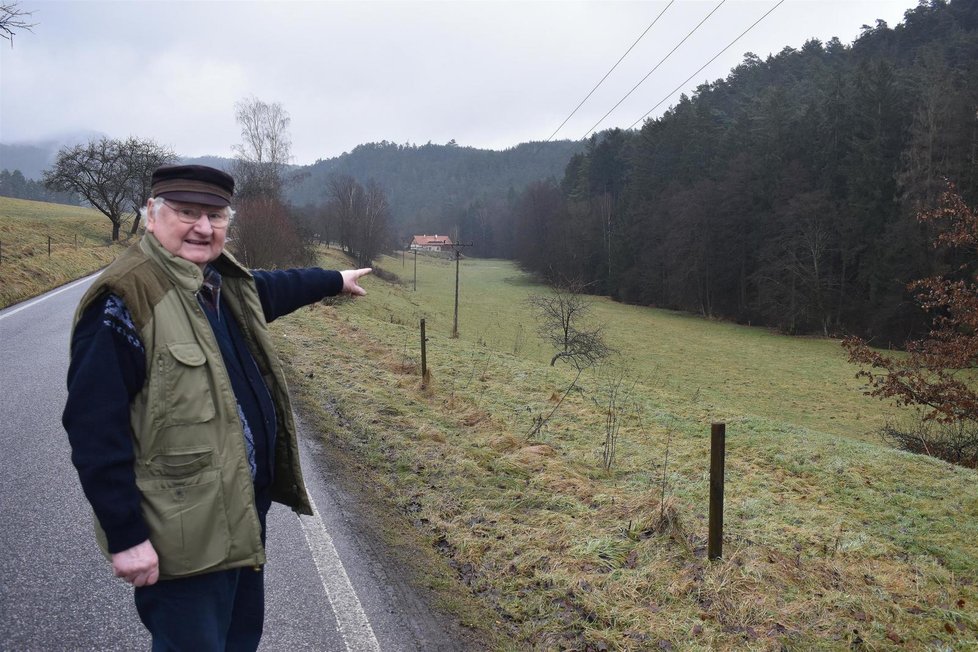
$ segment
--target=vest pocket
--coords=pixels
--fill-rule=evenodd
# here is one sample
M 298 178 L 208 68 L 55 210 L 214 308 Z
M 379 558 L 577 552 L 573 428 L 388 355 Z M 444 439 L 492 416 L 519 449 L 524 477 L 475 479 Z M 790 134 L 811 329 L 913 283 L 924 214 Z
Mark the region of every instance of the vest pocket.
M 143 497 L 143 513 L 151 534 L 150 539 L 159 556 L 161 575 L 168 576 L 186 575 L 207 570 L 225 561 L 230 551 L 230 537 L 220 470 L 210 470 L 183 477 L 153 478 L 141 478 L 136 481 Z
M 166 350 L 170 355 L 165 355 L 162 367 L 164 379 L 163 386 L 164 425 L 169 426 L 194 424 L 208 421 L 215 417 L 215 410 L 206 362 L 206 357 L 200 345 L 195 342 L 167 343 Z
M 169 449 L 162 453 L 153 456 L 147 464 L 148 471 L 154 475 L 161 476 L 173 480 L 187 477 L 211 467 L 213 452 L 212 448 L 201 448 L 195 447 L 185 449 L 177 448 Z

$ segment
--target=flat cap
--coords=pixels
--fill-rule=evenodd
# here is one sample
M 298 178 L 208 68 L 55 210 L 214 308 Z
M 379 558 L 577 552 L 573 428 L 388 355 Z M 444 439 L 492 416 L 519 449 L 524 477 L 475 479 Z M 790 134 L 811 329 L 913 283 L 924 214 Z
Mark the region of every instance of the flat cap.
M 199 165 L 166 165 L 158 168 L 153 172 L 151 180 L 151 196 L 161 197 L 178 201 L 224 207 L 229 205 L 234 189 L 234 180 L 229 174 L 211 167 Z

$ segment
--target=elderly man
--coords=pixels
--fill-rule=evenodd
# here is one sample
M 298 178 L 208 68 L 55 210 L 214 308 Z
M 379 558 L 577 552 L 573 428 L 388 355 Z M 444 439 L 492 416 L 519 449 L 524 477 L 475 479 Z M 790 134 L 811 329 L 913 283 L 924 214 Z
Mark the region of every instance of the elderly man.
M 117 576 L 132 584 L 138 614 L 152 635 L 154 650 L 256 650 L 261 635 L 264 609 L 265 517 L 273 499 L 307 515 L 312 513 L 301 475 L 295 428 L 282 367 L 272 345 L 267 323 L 302 306 L 339 293 L 366 294 L 357 281 L 370 269 L 330 271 L 317 268 L 276 271 L 247 271 L 224 250 L 235 180 L 222 171 L 203 166 L 164 166 L 155 171 L 145 213 L 147 233 L 105 270 L 79 303 L 72 335 L 67 402 L 63 416 L 80 482 L 95 514 L 97 539 Z

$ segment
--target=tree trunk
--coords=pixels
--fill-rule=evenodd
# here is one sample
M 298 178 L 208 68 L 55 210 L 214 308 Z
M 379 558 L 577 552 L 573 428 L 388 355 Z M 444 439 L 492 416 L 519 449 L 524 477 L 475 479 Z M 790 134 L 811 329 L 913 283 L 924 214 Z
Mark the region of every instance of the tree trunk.
M 112 241 L 115 242 L 119 241 L 120 234 L 121 222 L 116 220 L 112 221 Z

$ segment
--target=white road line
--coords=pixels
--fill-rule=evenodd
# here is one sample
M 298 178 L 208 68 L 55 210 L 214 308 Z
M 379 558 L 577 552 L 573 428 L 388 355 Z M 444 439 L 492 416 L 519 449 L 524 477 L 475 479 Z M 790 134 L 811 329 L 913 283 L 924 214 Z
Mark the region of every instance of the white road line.
M 10 316 L 35 305 L 43 301 L 56 295 L 71 289 L 78 285 L 87 281 L 102 272 L 97 273 L 78 280 L 42 296 L 24 305 L 4 313 L 0 315 L 0 320 Z
M 346 649 L 351 652 L 380 652 L 380 646 L 330 537 L 322 521 L 310 494 L 309 498 L 314 513 L 312 517 L 298 517 L 328 598 L 333 609 Z

